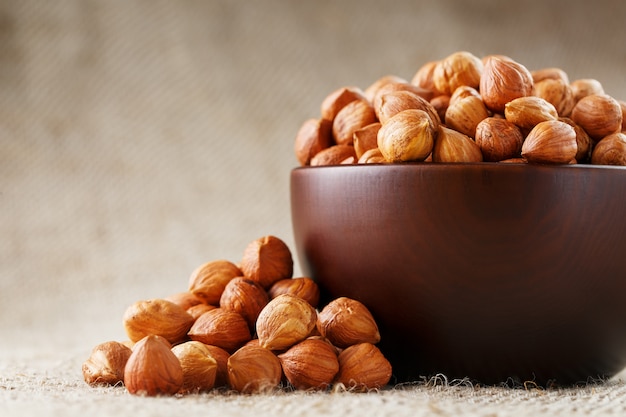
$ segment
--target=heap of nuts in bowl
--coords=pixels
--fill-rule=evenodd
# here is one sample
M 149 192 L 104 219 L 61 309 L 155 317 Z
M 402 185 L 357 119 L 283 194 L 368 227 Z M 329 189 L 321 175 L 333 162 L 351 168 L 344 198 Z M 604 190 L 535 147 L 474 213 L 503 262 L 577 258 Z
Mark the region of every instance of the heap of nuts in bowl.
M 508 56 L 490 55 L 480 58 L 467 51 L 458 51 L 438 61 L 427 62 L 419 68 L 410 81 L 395 75 L 384 76 L 364 89 L 354 86 L 341 87 L 327 95 L 322 102 L 320 116 L 304 121 L 296 136 L 294 150 L 300 165 L 307 166 L 372 163 L 396 163 L 412 161 L 439 162 L 516 162 L 520 163 L 626 165 L 626 102 L 606 94 L 601 83 L 597 79 L 587 78 L 570 81 L 567 73 L 560 68 L 548 67 L 531 71 Z
M 380 340 L 380 333 L 371 312 L 359 301 L 344 297 L 333 299 L 319 311 L 320 289 L 310 277 L 293 277 L 293 259 L 288 246 L 279 238 L 269 235 L 249 242 L 239 263 L 218 259 L 201 265 L 191 273 L 187 290 L 163 298 L 142 300 L 130 305 L 122 316 L 128 341 L 108 341 L 94 347 L 89 358 L 82 365 L 83 378 L 89 385 L 123 385 L 130 394 L 151 396 L 164 395 L 183 395 L 220 389 L 230 392 L 252 393 L 269 392 L 277 389 L 324 390 L 335 387 L 359 391 L 383 387 L 388 384 L 392 373 L 391 365 L 376 345 Z

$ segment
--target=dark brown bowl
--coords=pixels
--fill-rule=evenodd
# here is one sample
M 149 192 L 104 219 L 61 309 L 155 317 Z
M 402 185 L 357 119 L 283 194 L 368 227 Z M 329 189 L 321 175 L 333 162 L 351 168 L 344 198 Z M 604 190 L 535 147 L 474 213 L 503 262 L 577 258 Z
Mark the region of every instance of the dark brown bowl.
M 414 164 L 352 165 L 295 168 L 291 174 L 292 220 L 296 247 L 302 270 L 319 282 L 324 300 L 345 295 L 359 300 L 368 305 L 379 325 L 382 338 L 380 347 L 392 363 L 396 382 L 414 381 L 440 373 L 449 378 L 468 378 L 485 383 L 534 381 L 539 384 L 569 384 L 610 377 L 626 367 L 626 168 L 575 165 L 561 166 L 486 163 L 476 164 Z

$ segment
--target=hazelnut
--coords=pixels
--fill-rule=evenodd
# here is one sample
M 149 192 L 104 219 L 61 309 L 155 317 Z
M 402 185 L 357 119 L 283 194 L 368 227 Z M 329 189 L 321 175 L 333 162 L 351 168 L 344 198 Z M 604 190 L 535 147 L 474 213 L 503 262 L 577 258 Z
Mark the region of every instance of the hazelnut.
M 325 119 L 315 119 L 314 118 L 305 121 L 298 130 L 294 144 L 294 153 L 300 165 L 305 166 L 310 164 L 311 160 L 316 154 L 333 145 L 332 130 L 332 122 Z
M 278 281 L 268 290 L 269 297 L 272 299 L 282 294 L 290 294 L 303 299 L 311 304 L 312 307 L 316 308 L 319 302 L 320 292 L 318 285 L 314 280 L 308 277 L 300 277 L 298 278 L 286 279 Z
M 355 157 L 355 151 L 354 146 L 350 145 L 334 145 L 330 147 L 325 149 L 317 153 L 311 160 L 309 165 L 314 166 L 339 165 L 345 160 L 351 157 Z
M 583 98 L 590 95 L 601 95 L 606 94 L 602 85 L 598 80 L 589 78 L 584 79 L 578 79 L 573 81 L 570 85 L 572 89 L 574 94 L 574 99 L 576 103 Z
M 229 384 L 231 388 L 239 392 L 246 393 L 256 393 L 270 391 L 279 386 L 283 375 L 280 362 L 277 356 L 269 350 L 261 347 L 253 346 L 243 346 L 229 357 L 227 364 Z
M 408 109 L 396 114 L 383 124 L 378 133 L 377 142 L 379 149 L 387 162 L 418 161 L 424 160 L 431 153 L 436 133 L 436 127 L 428 113 L 422 110 L 412 109 Z
M 429 101 L 433 98 L 433 91 L 425 89 L 407 82 L 390 82 L 380 88 L 376 93 L 371 102 L 374 108 L 380 107 L 380 101 L 383 95 L 393 92 L 398 91 L 407 91 L 415 94 L 423 98 L 424 100 Z
M 411 84 L 415 85 L 426 90 L 432 91 L 434 96 L 445 94 L 446 93 L 437 89 L 433 80 L 434 72 L 435 68 L 440 61 L 429 61 L 422 65 L 417 71 L 411 80 Z
M 364 93 L 360 88 L 353 86 L 345 86 L 347 87 L 342 87 L 335 90 L 326 96 L 322 102 L 320 112 L 321 110 L 321 117 L 332 122 L 341 109 L 352 101 L 366 99 Z
M 364 99 L 352 101 L 342 108 L 337 114 L 332 125 L 332 134 L 336 144 L 343 145 L 353 145 L 353 133 L 367 125 L 377 122 L 377 118 L 374 109 L 368 100 Z
M 590 160 L 593 147 L 593 141 L 589 136 L 584 129 L 575 123 L 570 119 L 562 116 L 559 120 L 568 124 L 573 127 L 576 133 L 577 151 L 575 158 L 578 162 L 586 163 Z
M 148 335 L 158 335 L 163 337 L 173 344 L 185 340 L 186 336 L 194 321 L 193 317 L 186 312 L 182 307 L 170 301 L 162 299 L 140 300 L 127 308 L 123 316 L 123 325 L 130 340 L 136 342 Z
M 336 350 L 331 344 L 324 340 L 316 338 L 309 338 L 293 346 L 283 353 L 278 355 L 284 373 L 289 383 L 297 389 L 308 390 L 320 390 L 328 388 L 332 383 L 339 370 L 339 364 Z
M 445 114 L 450 102 L 451 96 L 447 95 L 439 95 L 430 100 L 430 103 L 433 107 L 437 113 L 441 122 L 445 124 Z
M 624 132 L 626 132 L 626 101 L 620 100 L 618 100 L 622 113 L 622 127 L 621 131 Z
M 94 347 L 89 358 L 82 364 L 82 371 L 85 382 L 90 385 L 115 385 L 124 381 L 124 368 L 132 352 L 130 348 L 123 344 L 115 341 L 108 341 L 100 344 Z
M 378 103 L 375 107 L 376 114 L 380 122 L 384 125 L 389 119 L 403 110 L 412 109 L 417 109 L 425 111 L 429 116 L 436 127 L 440 122 L 439 116 L 436 110 L 428 101 L 417 95 L 409 91 L 392 91 L 380 96 Z
M 205 344 L 197 341 L 190 341 L 174 346 L 171 350 L 180 362 L 183 374 L 183 382 L 179 392 L 184 394 L 210 391 L 215 385 L 215 381 L 217 370 L 217 362 L 213 357 L 210 351 Z
M 206 312 L 214 309 L 218 307 L 206 304 L 199 304 L 186 309 L 187 313 L 191 315 L 194 319 L 194 321 L 201 315 Z
M 532 93 L 533 81 L 532 76 L 527 68 L 508 57 L 500 55 L 491 55 L 484 58 L 484 67 L 480 82 L 479 90 L 487 108 L 495 112 L 502 113 L 507 103 L 517 98 L 527 96 Z
M 504 114 L 506 119 L 523 129 L 531 129 L 539 123 L 545 121 L 558 119 L 558 114 L 554 106 L 542 98 L 533 96 L 527 96 L 514 99 L 505 105 Z
M 219 347 L 212 345 L 204 345 L 214 359 L 216 360 L 216 373 L 214 386 L 217 388 L 220 387 L 226 387 L 228 384 L 228 375 L 227 362 L 230 355 L 227 351 Z
M 245 277 L 256 283 L 265 289 L 269 288 L 273 283 L 282 279 L 291 278 L 293 271 L 293 259 L 289 247 L 280 239 L 274 236 L 268 235 L 255 240 L 249 243 L 244 250 L 241 265 L 241 269 Z
M 366 151 L 377 148 L 377 135 L 380 128 L 382 126 L 380 122 L 376 122 L 360 128 L 353 133 L 353 144 L 356 157 L 360 159 L 361 157 Z
M 445 116 L 446 125 L 451 128 L 469 137 L 474 138 L 476 132 L 476 128 L 479 123 L 486 118 L 489 117 L 489 113 L 482 100 L 479 96 L 471 95 L 463 97 L 458 97 L 454 100 L 451 98 L 449 106 L 446 111 Z
M 433 82 L 437 90 L 445 94 L 451 95 L 459 86 L 469 86 L 474 88 L 478 88 L 483 70 L 483 64 L 481 60 L 469 52 L 465 51 L 460 51 L 452 54 L 443 59 L 436 64 L 433 71 Z
M 338 355 L 339 371 L 335 379 L 336 382 L 357 390 L 363 390 L 379 388 L 383 387 L 389 383 L 392 373 L 392 367 L 390 363 L 376 346 L 370 343 L 360 343 L 346 348 Z
M 480 148 L 470 137 L 458 131 L 446 127 L 441 125 L 432 151 L 432 156 L 433 162 L 482 162 L 483 158 Z
M 626 165 L 626 134 L 619 132 L 607 136 L 602 139 L 596 144 L 591 157 L 591 163 L 598 165 L 619 165 L 623 166 Z
M 477 126 L 475 140 L 481 151 L 484 161 L 495 162 L 505 160 L 519 156 L 520 154 L 524 137 L 520 129 L 516 125 L 505 119 L 490 117 L 481 121 Z
M 565 84 L 569 84 L 569 78 L 566 72 L 560 68 L 552 67 L 548 67 L 537 70 L 531 71 L 532 79 L 535 84 L 542 81 L 547 79 L 556 80 L 562 80 Z
M 256 320 L 260 312 L 269 300 L 267 292 L 256 283 L 248 279 L 241 277 L 233 279 L 227 284 L 220 300 L 220 307 L 229 310 L 239 313 L 246 321 L 250 329 L 254 329 Z
M 191 307 L 203 303 L 203 300 L 194 294 L 188 291 L 176 293 L 165 298 L 165 300 L 170 301 L 181 306 L 184 310 L 188 310 Z
M 407 83 L 407 80 L 401 77 L 392 74 L 388 74 L 379 78 L 367 87 L 364 92 L 366 99 L 373 103 L 376 96 L 379 90 L 384 87 L 388 84 L 393 83 Z
M 367 151 L 361 156 L 357 162 L 361 164 L 370 163 L 385 163 L 386 161 L 384 157 L 378 148 L 374 148 L 376 149 L 371 149 Z
M 610 96 L 605 94 L 600 95 L 594 94 L 582 98 L 577 102 L 572 111 L 570 118 L 585 130 L 591 138 L 597 141 L 606 136 L 621 131 L 622 127 L 622 111 L 619 102 Z
M 215 345 L 229 352 L 233 351 L 240 347 L 252 338 L 247 321 L 238 313 L 222 308 L 216 308 L 203 314 L 195 321 L 188 334 L 190 338 L 208 345 Z
M 256 329 L 259 341 L 261 347 L 273 350 L 284 350 L 305 339 L 315 327 L 317 317 L 316 310 L 306 301 L 300 298 L 290 294 L 281 294 L 270 301 L 260 313 L 256 325 Z
M 528 162 L 554 164 L 567 164 L 574 159 L 577 151 L 576 134 L 574 128 L 568 124 L 557 120 L 551 120 L 542 122 L 536 125 L 527 136 L 522 146 L 521 154 Z
M 167 340 L 157 335 L 149 335 L 136 343 L 125 367 L 124 376 L 124 383 L 127 389 L 131 394 L 152 396 L 161 395 L 172 395 L 177 393 L 183 384 L 183 371 L 179 360 L 171 350 L 171 346 Z
M 533 87 L 533 95 L 543 98 L 554 106 L 559 116 L 565 117 L 569 116 L 575 104 L 574 94 L 571 86 L 561 79 L 545 79 L 535 83 Z
M 215 260 L 206 263 L 200 266 L 193 271 L 189 279 L 189 291 L 201 299 L 207 304 L 214 305 L 218 304 L 222 293 L 226 285 L 230 280 L 243 274 L 239 267 L 227 260 Z
M 377 343 L 380 341 L 380 334 L 376 323 L 372 315 L 365 305 L 358 301 L 347 297 L 339 297 L 326 305 L 318 315 L 317 327 L 321 335 L 326 338 L 336 347 L 343 348 L 362 342 Z

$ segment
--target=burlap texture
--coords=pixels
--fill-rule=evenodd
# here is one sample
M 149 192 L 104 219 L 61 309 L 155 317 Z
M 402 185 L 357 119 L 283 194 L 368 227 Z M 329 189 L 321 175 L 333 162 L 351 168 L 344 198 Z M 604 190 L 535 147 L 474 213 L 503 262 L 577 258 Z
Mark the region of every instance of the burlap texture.
M 136 300 L 164 296 L 186 289 L 188 276 L 197 265 L 214 258 L 238 261 L 247 242 L 269 233 L 280 237 L 293 248 L 289 203 L 289 172 L 297 164 L 292 150 L 295 133 L 304 119 L 318 116 L 320 103 L 326 94 L 343 84 L 365 87 L 382 75 L 395 74 L 410 79 L 421 64 L 463 49 L 479 54 L 504 53 L 534 69 L 549 66 L 565 68 L 571 79 L 597 77 L 611 96 L 626 98 L 625 2 L 606 1 L 310 1 L 235 1 L 11 0 L 0 2 L 0 399 L 5 415 L 63 414 L 208 415 L 478 415 L 588 415 L 625 412 L 626 387 L 620 381 L 580 388 L 552 391 L 440 385 L 407 387 L 378 394 L 295 394 L 272 396 L 203 396 L 180 399 L 145 399 L 130 397 L 121 389 L 91 389 L 81 380 L 80 365 L 94 345 L 106 340 L 125 340 L 120 317 L 127 306 Z

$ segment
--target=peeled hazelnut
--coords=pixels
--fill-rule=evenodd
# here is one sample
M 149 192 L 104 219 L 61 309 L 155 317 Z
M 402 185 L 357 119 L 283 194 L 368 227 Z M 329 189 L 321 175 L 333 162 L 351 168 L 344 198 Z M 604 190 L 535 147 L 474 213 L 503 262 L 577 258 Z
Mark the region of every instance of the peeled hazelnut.
M 606 94 L 602 85 L 598 80 L 594 79 L 587 78 L 585 79 L 579 79 L 575 80 L 570 84 L 574 94 L 575 103 L 584 97 L 591 95 L 601 95 Z
M 559 164 L 567 164 L 574 159 L 577 151 L 576 134 L 574 128 L 568 124 L 557 120 L 551 120 L 542 122 L 536 125 L 527 136 L 522 146 L 522 156 L 529 162 L 536 163 Z
M 203 300 L 194 294 L 188 291 L 184 291 L 186 292 L 181 292 L 173 294 L 165 298 L 167 300 L 175 303 L 182 307 L 183 309 L 187 310 L 191 307 L 203 303 Z
M 451 128 L 472 138 L 475 136 L 477 124 L 489 116 L 489 113 L 480 96 L 469 95 L 457 98 L 453 101 L 451 97 L 450 104 L 446 111 L 445 117 L 446 125 Z
M 220 387 L 224 387 L 228 385 L 228 373 L 227 362 L 230 355 L 227 351 L 219 347 L 212 345 L 204 345 L 214 359 L 216 360 L 216 364 L 217 366 L 214 386 L 217 388 Z
M 320 295 L 320 291 L 316 282 L 312 279 L 308 277 L 298 277 L 300 278 L 286 279 L 278 281 L 268 290 L 269 297 L 273 299 L 282 294 L 290 294 L 306 300 L 314 308 L 318 306 Z
M 330 120 L 313 118 L 305 121 L 301 126 L 297 133 L 294 145 L 294 153 L 301 166 L 309 165 L 314 156 L 321 151 L 333 145 L 332 132 L 332 123 Z
M 229 310 L 239 313 L 246 321 L 251 329 L 254 329 L 256 320 L 260 312 L 269 300 L 267 292 L 256 283 L 248 279 L 241 277 L 236 277 L 227 284 L 220 300 L 220 307 Z
M 339 367 L 339 371 L 336 377 L 335 381 L 353 389 L 362 390 L 381 388 L 388 384 L 391 378 L 392 372 L 392 366 L 377 347 L 370 343 L 360 343 L 346 348 L 338 355 Z
M 597 140 L 614 133 L 622 131 L 622 111 L 619 102 L 615 99 L 608 95 L 596 95 L 594 94 L 581 98 L 576 104 L 572 111 L 570 118 L 587 132 L 592 139 Z
M 493 162 L 501 161 L 520 156 L 520 154 L 524 137 L 520 129 L 514 124 L 502 118 L 489 117 L 480 122 L 477 126 L 475 140 L 481 151 L 484 161 Z
M 372 315 L 365 305 L 358 301 L 347 297 L 339 297 L 326 305 L 318 315 L 317 327 L 321 335 L 326 338 L 335 346 L 340 348 L 344 348 L 351 345 L 363 342 L 376 343 L 380 342 L 380 334 L 376 323 Z
M 436 127 L 428 113 L 422 110 L 411 109 L 402 111 L 391 118 L 380 128 L 377 139 L 378 147 L 387 162 L 415 161 L 419 161 L 423 160 L 431 153 L 436 133 Z
M 215 385 L 215 381 L 217 370 L 217 362 L 213 357 L 210 351 L 205 344 L 197 341 L 189 341 L 172 347 L 172 351 L 179 361 L 181 365 L 183 373 L 183 382 L 179 392 L 182 393 L 203 392 L 211 390 Z
M 539 82 L 547 79 L 560 80 L 564 82 L 565 84 L 569 84 L 569 78 L 566 72 L 559 68 L 553 67 L 549 67 L 538 70 L 531 71 L 532 79 L 535 84 Z
M 348 86 L 346 87 L 342 87 L 335 90 L 325 97 L 321 105 L 321 109 L 320 109 L 322 118 L 327 120 L 332 121 L 342 108 L 352 101 L 357 100 L 366 99 L 364 93 L 360 88 L 353 86 Z
M 374 163 L 385 163 L 386 161 L 384 157 L 378 148 L 374 148 L 376 149 L 371 149 L 367 151 L 361 156 L 357 162 L 361 164 Z
M 339 111 L 333 121 L 332 128 L 332 134 L 336 144 L 353 145 L 353 133 L 358 130 L 370 124 L 377 122 L 377 118 L 374 109 L 368 100 L 364 99 L 351 101 Z
M 562 116 L 559 120 L 568 124 L 573 127 L 576 133 L 577 151 L 575 158 L 578 162 L 588 162 L 590 159 L 593 146 L 593 142 L 592 140 L 583 128 L 579 126 L 570 119 Z
M 269 302 L 261 312 L 257 320 L 256 327 L 258 337 L 261 347 L 273 350 L 284 350 L 303 340 L 309 335 L 316 325 L 317 315 L 316 310 L 305 300 L 290 294 L 281 294 Z
M 527 96 L 532 93 L 533 81 L 532 76 L 526 67 L 505 56 L 499 55 L 491 55 L 484 58 L 484 67 L 480 82 L 479 90 L 487 108 L 495 112 L 502 113 L 507 103 L 517 98 Z
M 163 337 L 171 343 L 177 343 L 186 339 L 186 336 L 194 321 L 193 317 L 186 312 L 183 308 L 173 302 L 162 299 L 140 300 L 127 308 L 123 316 L 123 325 L 130 340 L 136 342 L 148 335 L 158 335 Z
M 565 117 L 569 116 L 575 104 L 574 94 L 571 86 L 561 79 L 545 79 L 535 83 L 533 87 L 533 95 L 543 98 L 554 106 L 559 116 Z
M 483 158 L 479 146 L 468 136 L 458 131 L 442 126 L 439 127 L 439 131 L 433 148 L 432 155 L 433 162 L 445 162 L 449 163 L 456 162 L 482 162 Z
M 179 360 L 171 350 L 171 346 L 165 338 L 150 334 L 136 343 L 127 362 L 124 373 L 124 383 L 127 389 L 131 394 L 152 396 L 161 395 L 173 395 L 177 393 L 183 384 L 183 371 Z
M 323 150 L 318 153 L 311 159 L 310 164 L 312 166 L 316 166 L 339 165 L 343 161 L 350 157 L 355 157 L 355 152 L 354 147 L 350 145 L 334 145 L 330 147 Z
M 256 393 L 270 391 L 279 386 L 282 378 L 282 371 L 280 362 L 277 356 L 269 350 L 261 347 L 251 346 L 244 346 L 231 355 L 227 361 L 229 384 L 231 388 L 239 392 L 246 393 Z
M 505 105 L 504 114 L 506 119 L 523 129 L 531 129 L 539 123 L 545 121 L 558 119 L 558 113 L 553 105 L 540 97 L 531 96 L 516 98 Z
M 474 88 L 478 88 L 483 70 L 483 63 L 479 58 L 469 52 L 463 51 L 459 51 L 448 56 L 437 63 L 433 71 L 433 82 L 437 90 L 445 94 L 452 94 L 459 86 L 469 86 Z
M 378 131 L 382 125 L 378 122 L 376 122 L 360 128 L 353 133 L 353 144 L 355 153 L 357 158 L 360 159 L 361 157 L 366 151 L 377 148 L 377 137 Z
M 94 347 L 89 358 L 82 364 L 82 371 L 85 382 L 90 385 L 115 385 L 124 381 L 124 369 L 132 350 L 124 344 L 114 341 L 109 341 L 98 345 Z
M 411 84 L 415 85 L 424 89 L 432 91 L 434 96 L 441 95 L 445 93 L 438 90 L 435 86 L 433 79 L 434 70 L 437 65 L 439 61 L 431 61 L 422 65 L 417 71 L 411 80 Z
M 369 86 L 365 89 L 364 94 L 367 100 L 369 100 L 372 104 L 374 101 L 374 99 L 380 89 L 384 87 L 390 83 L 405 83 L 408 81 L 403 78 L 393 74 L 389 74 L 381 77 L 375 81 Z
M 283 371 L 289 383 L 297 389 L 308 390 L 319 390 L 328 388 L 332 383 L 339 370 L 339 364 L 336 350 L 329 342 L 316 338 L 309 338 L 293 346 L 288 350 L 278 356 L 282 366 Z
M 602 139 L 596 144 L 591 157 L 591 163 L 598 165 L 619 165 L 623 166 L 626 165 L 626 134 L 619 132 L 607 136 Z
M 215 345 L 227 351 L 232 352 L 244 344 L 251 339 L 251 335 L 248 324 L 244 318 L 239 313 L 221 308 L 216 308 L 203 314 L 195 321 L 188 334 L 190 338 L 208 345 Z
M 440 122 L 439 116 L 435 108 L 427 101 L 421 97 L 409 91 L 392 91 L 381 96 L 374 109 L 379 120 L 383 125 L 391 118 L 395 115 L 407 109 L 417 109 L 425 111 L 430 117 L 435 128 Z
M 206 263 L 200 266 L 193 271 L 189 279 L 189 291 L 201 299 L 207 304 L 214 305 L 218 304 L 222 293 L 226 285 L 230 280 L 243 274 L 239 267 L 227 260 L 214 260 Z
M 241 263 L 241 269 L 245 277 L 256 283 L 265 289 L 269 288 L 273 283 L 282 279 L 291 278 L 293 273 L 293 259 L 289 248 L 284 241 L 272 235 L 268 235 L 254 240 L 247 245 L 244 251 Z
M 201 315 L 206 312 L 214 309 L 218 307 L 206 304 L 199 304 L 194 306 L 190 307 L 186 310 L 188 314 L 190 314 L 194 319 L 194 321 Z

